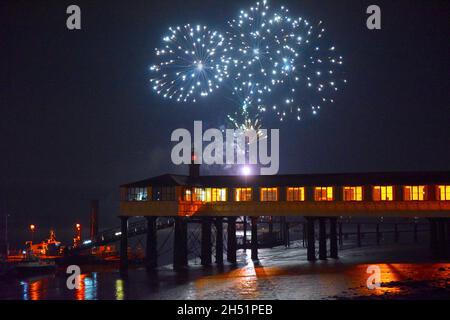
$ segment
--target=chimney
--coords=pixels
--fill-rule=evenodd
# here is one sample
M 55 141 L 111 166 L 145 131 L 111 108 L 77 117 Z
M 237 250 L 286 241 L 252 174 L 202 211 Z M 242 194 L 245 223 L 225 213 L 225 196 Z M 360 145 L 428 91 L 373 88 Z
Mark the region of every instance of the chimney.
M 189 176 L 192 177 L 199 177 L 200 175 L 200 164 L 195 164 L 194 161 L 195 161 L 197 156 L 196 155 L 194 151 L 194 147 L 192 144 L 191 151 L 191 162 L 189 165 Z
M 91 200 L 90 203 L 90 239 L 94 240 L 97 236 L 98 232 L 98 223 L 99 201 L 97 200 Z

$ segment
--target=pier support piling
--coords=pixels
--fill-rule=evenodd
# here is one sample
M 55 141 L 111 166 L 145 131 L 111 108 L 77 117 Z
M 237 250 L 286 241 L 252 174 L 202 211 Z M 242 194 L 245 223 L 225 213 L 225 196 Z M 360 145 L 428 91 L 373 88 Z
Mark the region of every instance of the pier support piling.
M 182 269 L 188 265 L 188 259 L 187 236 L 187 222 L 185 217 L 175 217 L 174 252 L 173 251 L 174 256 L 173 261 L 173 267 L 176 271 Z
M 228 235 L 227 252 L 227 261 L 234 264 L 237 262 L 236 257 L 237 244 L 236 233 L 236 217 L 228 217 L 227 231 Z
M 222 217 L 218 217 L 215 219 L 216 235 L 216 254 L 215 259 L 216 257 L 216 263 L 219 265 L 223 265 L 223 222 Z
M 429 219 L 430 239 L 430 250 L 433 257 L 437 257 L 438 255 L 438 245 L 437 228 L 436 219 L 432 218 Z
M 269 233 L 269 246 L 272 247 L 273 247 L 275 238 L 274 236 L 273 227 L 273 216 L 270 216 L 269 219 L 269 227 L 268 225 Z
M 334 259 L 337 259 L 338 257 L 338 250 L 337 231 L 337 218 L 333 217 L 331 218 L 330 219 L 330 257 Z
M 157 230 L 156 225 L 157 217 L 146 217 L 147 223 L 147 231 L 146 248 L 146 252 L 145 263 L 147 271 L 151 271 L 157 267 Z
M 357 246 L 360 247 L 361 247 L 362 243 L 361 242 L 361 226 L 359 222 L 357 225 Z
M 326 229 L 326 219 L 321 217 L 320 219 L 319 217 L 319 259 L 322 260 L 326 260 L 327 258 L 327 248 Z
M 446 250 L 447 246 L 446 239 L 446 234 L 445 219 L 442 218 L 437 220 L 438 230 L 438 258 L 442 258 L 446 256 Z
M 416 222 L 414 222 L 414 228 L 413 232 L 414 236 L 413 235 L 414 243 L 418 243 L 418 223 Z
M 247 246 L 247 216 L 244 216 L 243 221 L 243 249 L 246 250 Z
M 251 225 L 252 223 L 251 232 L 251 256 L 252 260 L 258 260 L 258 242 L 257 227 L 257 223 L 258 217 L 251 217 Z
M 202 218 L 201 241 L 201 264 L 205 266 L 210 265 L 212 262 L 212 257 L 211 259 L 212 254 L 211 233 L 211 222 L 210 218 Z
M 315 231 L 314 218 L 308 217 L 307 219 L 306 217 L 307 223 L 307 260 L 310 261 L 314 261 L 316 260 L 315 253 Z
M 377 223 L 376 226 L 376 244 L 379 245 L 380 245 L 381 238 L 380 229 L 379 223 Z
M 285 220 L 284 227 L 284 231 L 285 243 L 285 247 L 290 247 L 290 235 L 289 226 L 289 222 L 286 222 Z M 303 247 L 304 245 L 304 240 L 303 242 Z
M 397 243 L 399 242 L 399 236 L 398 225 L 396 222 L 394 225 L 394 242 Z
M 123 276 L 127 273 L 128 269 L 128 234 L 127 236 L 128 230 L 128 217 L 126 216 L 120 216 L 121 224 L 121 229 L 120 250 L 120 272 Z
M 446 246 L 447 252 L 446 250 L 447 257 L 450 257 L 450 218 L 446 218 L 448 219 L 445 219 L 447 228 L 446 230 L 447 238 L 446 242 Z

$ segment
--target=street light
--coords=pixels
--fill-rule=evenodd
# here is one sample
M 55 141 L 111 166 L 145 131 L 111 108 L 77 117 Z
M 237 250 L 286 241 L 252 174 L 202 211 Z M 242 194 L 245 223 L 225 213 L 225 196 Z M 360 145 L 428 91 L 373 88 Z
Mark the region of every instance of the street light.
M 36 226 L 34 224 L 30 224 L 29 229 L 30 227 L 31 235 L 31 242 L 33 242 L 34 238 L 34 234 Z

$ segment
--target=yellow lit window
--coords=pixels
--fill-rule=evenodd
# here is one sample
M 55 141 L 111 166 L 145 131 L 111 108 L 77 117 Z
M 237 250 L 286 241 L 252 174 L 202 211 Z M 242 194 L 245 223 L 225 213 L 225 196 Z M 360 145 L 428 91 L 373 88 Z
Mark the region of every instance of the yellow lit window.
M 252 188 L 236 188 L 235 191 L 235 201 L 251 201 L 252 199 Z
M 332 201 L 334 200 L 333 193 L 333 187 L 315 187 L 315 190 L 314 195 L 315 201 Z
M 194 188 L 194 201 L 203 201 L 203 202 L 207 201 L 207 193 L 205 189 L 201 188 Z
M 211 202 L 226 201 L 227 197 L 227 189 L 225 188 L 194 188 L 194 201 L 209 202 Z
M 450 185 L 440 185 L 436 188 L 438 189 L 437 195 L 437 199 L 440 200 L 445 200 L 449 201 L 450 199 Z
M 407 201 L 423 201 L 425 198 L 425 186 L 404 186 L 404 200 Z
M 362 201 L 362 187 L 360 186 L 357 186 L 353 187 L 344 187 L 343 192 L 343 197 L 344 201 Z
M 184 200 L 187 201 L 192 201 L 192 191 L 190 189 L 186 189 L 184 193 Z
M 225 188 L 211 188 L 211 200 L 209 200 L 215 202 L 222 201 L 226 201 L 227 199 L 227 189 Z
M 261 191 L 261 201 L 277 201 L 278 199 L 278 189 L 275 187 L 271 188 L 261 188 L 260 193 Z
M 373 189 L 373 200 L 376 201 L 393 201 L 393 186 L 374 186 Z
M 287 190 L 287 201 L 304 201 L 305 199 L 305 191 L 304 187 L 288 187 Z

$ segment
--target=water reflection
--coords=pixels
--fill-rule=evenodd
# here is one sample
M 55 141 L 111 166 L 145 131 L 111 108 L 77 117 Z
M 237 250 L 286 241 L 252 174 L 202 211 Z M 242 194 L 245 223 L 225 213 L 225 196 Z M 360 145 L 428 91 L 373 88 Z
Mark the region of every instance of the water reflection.
M 76 300 L 92 300 L 97 299 L 97 274 L 98 273 L 94 272 L 91 274 L 82 274 L 78 279 L 78 289 L 74 289 L 74 296 Z
M 27 281 L 20 281 L 20 285 L 22 288 L 22 299 L 25 300 L 38 300 L 45 299 L 45 295 L 46 291 L 45 288 L 47 283 L 47 279 L 41 279 L 37 280 L 33 279 L 31 279 Z
M 124 283 L 122 279 L 117 279 L 115 282 L 115 294 L 116 300 L 123 300 L 124 298 Z
M 59 299 L 93 300 L 98 299 L 190 299 L 307 299 L 371 297 L 375 298 L 396 297 L 425 297 L 448 294 L 450 286 L 450 263 L 378 263 L 381 273 L 381 287 L 373 290 L 367 289 L 367 280 L 370 275 L 367 271 L 368 264 L 343 264 L 342 260 L 311 263 L 288 262 L 271 260 L 261 260 L 259 264 L 252 261 L 248 252 L 236 268 L 227 267 L 214 269 L 214 267 L 206 269 L 193 268 L 184 274 L 175 273 L 171 270 L 161 270 L 157 279 L 148 276 L 147 272 L 140 270 L 131 270 L 129 279 L 121 279 L 116 271 L 106 270 L 82 274 L 78 280 L 79 289 L 69 290 L 66 285 L 67 277 L 55 275 L 1 284 L 6 287 L 0 291 L 1 298 L 30 300 Z M 159 286 L 155 291 L 155 281 L 159 281 Z M 180 276 L 184 281 L 179 281 Z

